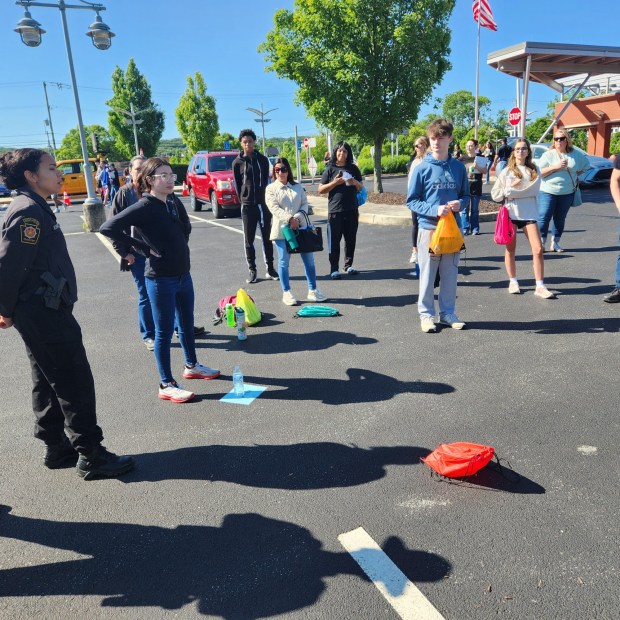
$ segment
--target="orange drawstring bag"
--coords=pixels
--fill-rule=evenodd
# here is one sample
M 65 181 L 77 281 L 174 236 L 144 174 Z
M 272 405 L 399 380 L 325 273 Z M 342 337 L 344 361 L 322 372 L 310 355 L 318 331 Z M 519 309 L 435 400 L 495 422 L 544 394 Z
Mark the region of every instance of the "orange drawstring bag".
M 430 241 L 429 250 L 430 254 L 447 254 L 460 252 L 464 247 L 464 240 L 455 218 L 454 213 L 451 211 L 445 215 L 439 217 L 439 221 Z
M 420 460 L 438 474 L 450 478 L 459 478 L 471 476 L 487 465 L 493 458 L 495 452 L 493 447 L 467 442 L 457 442 L 448 444 L 440 444 L 438 448 Z

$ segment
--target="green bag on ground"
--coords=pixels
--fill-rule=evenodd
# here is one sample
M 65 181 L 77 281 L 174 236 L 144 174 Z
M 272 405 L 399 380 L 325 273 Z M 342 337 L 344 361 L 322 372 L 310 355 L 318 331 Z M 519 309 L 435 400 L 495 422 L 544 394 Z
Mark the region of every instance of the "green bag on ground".
M 323 306 L 305 305 L 295 314 L 295 318 L 300 317 L 304 318 L 307 317 L 326 317 L 341 316 L 339 311 L 333 307 L 327 306 Z

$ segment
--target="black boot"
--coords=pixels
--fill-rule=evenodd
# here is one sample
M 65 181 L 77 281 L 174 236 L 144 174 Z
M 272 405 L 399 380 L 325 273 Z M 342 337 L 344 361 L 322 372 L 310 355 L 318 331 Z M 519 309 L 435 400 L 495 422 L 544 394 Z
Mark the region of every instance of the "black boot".
M 99 446 L 92 451 L 86 454 L 80 454 L 77 466 L 77 474 L 87 480 L 91 480 L 97 477 L 115 477 L 125 473 L 134 468 L 135 464 L 133 457 L 127 456 L 119 456 L 110 452 L 104 446 Z
M 44 458 L 44 465 L 50 469 L 54 469 L 71 466 L 75 465 L 78 459 L 78 453 L 71 445 L 68 438 L 65 435 L 63 439 L 59 444 L 47 445 Z

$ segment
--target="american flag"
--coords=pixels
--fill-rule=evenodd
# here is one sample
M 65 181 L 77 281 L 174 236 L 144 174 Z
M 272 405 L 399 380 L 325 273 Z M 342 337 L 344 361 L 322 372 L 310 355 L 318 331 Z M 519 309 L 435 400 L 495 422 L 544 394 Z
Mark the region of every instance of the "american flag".
M 494 31 L 497 31 L 497 25 L 495 21 L 489 4 L 487 0 L 473 0 L 473 4 L 472 7 L 474 20 L 479 23 L 481 27 L 487 28 Z

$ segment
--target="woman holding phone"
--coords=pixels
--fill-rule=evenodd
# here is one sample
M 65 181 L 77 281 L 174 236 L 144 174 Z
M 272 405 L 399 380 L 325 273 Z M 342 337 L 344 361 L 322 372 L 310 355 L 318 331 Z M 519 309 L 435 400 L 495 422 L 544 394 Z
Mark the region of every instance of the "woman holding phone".
M 545 245 L 550 223 L 553 219 L 552 235 L 549 250 L 556 252 L 564 252 L 559 243 L 564 230 L 566 217 L 574 199 L 575 192 L 578 187 L 578 176 L 589 167 L 589 163 L 584 154 L 573 148 L 569 133 L 564 129 L 559 128 L 554 131 L 553 146 L 540 157 L 538 164 L 541 169 L 542 181 L 538 204 L 539 209 L 538 222 L 543 245 Z
M 347 142 L 342 141 L 337 143 L 332 153 L 331 159 L 322 176 L 318 190 L 318 194 L 328 194 L 328 235 L 330 270 L 330 278 L 335 279 L 341 279 L 341 274 L 339 270 L 340 250 L 340 243 L 343 236 L 345 241 L 345 249 L 344 272 L 350 275 L 359 273 L 353 266 L 359 215 L 359 208 L 356 194 L 363 188 L 363 180 L 360 170 L 353 162 L 353 157 L 351 147 Z

